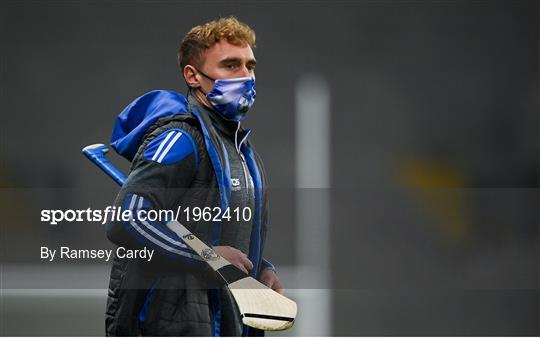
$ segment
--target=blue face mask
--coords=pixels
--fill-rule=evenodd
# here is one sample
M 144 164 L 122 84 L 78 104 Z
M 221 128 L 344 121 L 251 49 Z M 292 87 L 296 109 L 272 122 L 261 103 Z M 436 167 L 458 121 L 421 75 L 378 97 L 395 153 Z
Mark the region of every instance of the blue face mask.
M 244 119 L 248 111 L 254 103 L 256 98 L 255 81 L 255 77 L 246 77 L 226 79 L 214 79 L 199 71 L 203 75 L 209 79 L 214 81 L 214 85 L 211 91 L 206 96 L 216 111 L 220 113 L 225 119 L 238 122 Z

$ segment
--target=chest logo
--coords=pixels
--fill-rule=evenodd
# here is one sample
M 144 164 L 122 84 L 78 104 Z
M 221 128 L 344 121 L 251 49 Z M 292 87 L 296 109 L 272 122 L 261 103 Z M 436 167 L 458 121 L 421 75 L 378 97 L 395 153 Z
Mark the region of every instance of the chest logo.
M 241 186 L 240 179 L 236 178 L 231 178 L 231 182 L 232 188 L 233 191 L 237 191 L 241 189 Z

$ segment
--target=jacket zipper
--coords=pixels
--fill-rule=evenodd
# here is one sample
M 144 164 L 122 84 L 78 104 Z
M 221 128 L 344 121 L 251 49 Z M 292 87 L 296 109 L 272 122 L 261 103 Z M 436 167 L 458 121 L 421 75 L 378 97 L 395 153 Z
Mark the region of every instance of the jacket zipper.
M 245 184 L 247 191 L 249 192 L 250 187 L 248 183 L 247 171 L 245 158 L 241 152 L 240 149 L 242 144 L 245 140 L 247 138 L 248 134 L 247 133 L 238 145 L 237 139 L 238 141 L 238 132 L 240 128 L 240 122 L 238 122 L 237 128 L 235 134 L 235 146 L 237 151 L 240 156 L 244 174 Z
M 245 182 L 247 191 L 249 192 L 250 191 L 250 187 L 248 183 L 247 170 L 245 164 L 245 159 L 243 155 L 243 154 L 240 153 L 241 161 L 243 167 Z

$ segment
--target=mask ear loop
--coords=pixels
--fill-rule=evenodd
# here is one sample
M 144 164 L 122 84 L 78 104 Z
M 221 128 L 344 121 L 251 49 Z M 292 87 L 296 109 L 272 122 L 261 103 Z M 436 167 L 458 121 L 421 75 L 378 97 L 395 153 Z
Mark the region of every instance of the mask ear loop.
M 187 88 L 188 86 L 188 94 L 192 93 L 192 92 L 193 89 L 197 89 L 201 91 L 205 96 L 205 98 L 208 94 L 203 91 L 205 90 L 202 90 L 202 86 L 196 87 L 195 88 L 191 87 L 185 79 L 184 78 Z M 205 77 L 212 81 L 216 81 L 217 80 L 209 76 L 196 67 L 194 66 L 192 67 Z
M 205 77 L 210 80 L 215 82 L 217 80 L 209 76 L 197 68 L 195 66 L 194 68 Z
M 214 82 L 215 83 L 216 81 L 217 80 L 209 76 L 203 72 L 199 69 L 195 67 L 194 67 L 198 72 L 208 79 Z M 206 98 L 208 94 L 209 93 L 205 93 L 201 86 L 196 88 L 196 89 L 200 90 L 205 96 Z

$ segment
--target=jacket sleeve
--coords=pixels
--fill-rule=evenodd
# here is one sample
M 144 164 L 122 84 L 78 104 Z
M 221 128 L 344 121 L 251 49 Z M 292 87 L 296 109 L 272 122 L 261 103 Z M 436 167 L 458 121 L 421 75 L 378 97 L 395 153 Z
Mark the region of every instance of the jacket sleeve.
M 268 260 L 264 258 L 262 259 L 261 272 L 266 269 L 270 269 L 277 273 L 277 271 L 274 265 Z
M 115 206 L 123 211 L 130 210 L 131 217 L 127 220 L 112 221 L 107 224 L 107 238 L 117 245 L 138 249 L 145 247 L 154 249 L 157 254 L 167 256 L 184 264 L 193 265 L 203 265 L 204 261 L 183 242 L 180 237 L 164 224 L 177 213 L 175 204 L 190 186 L 197 171 L 203 143 L 202 137 L 197 129 L 185 122 L 177 122 L 171 126 L 167 126 L 156 131 L 146 138 L 136 156 L 130 173 L 125 183 L 122 187 L 115 201 Z

